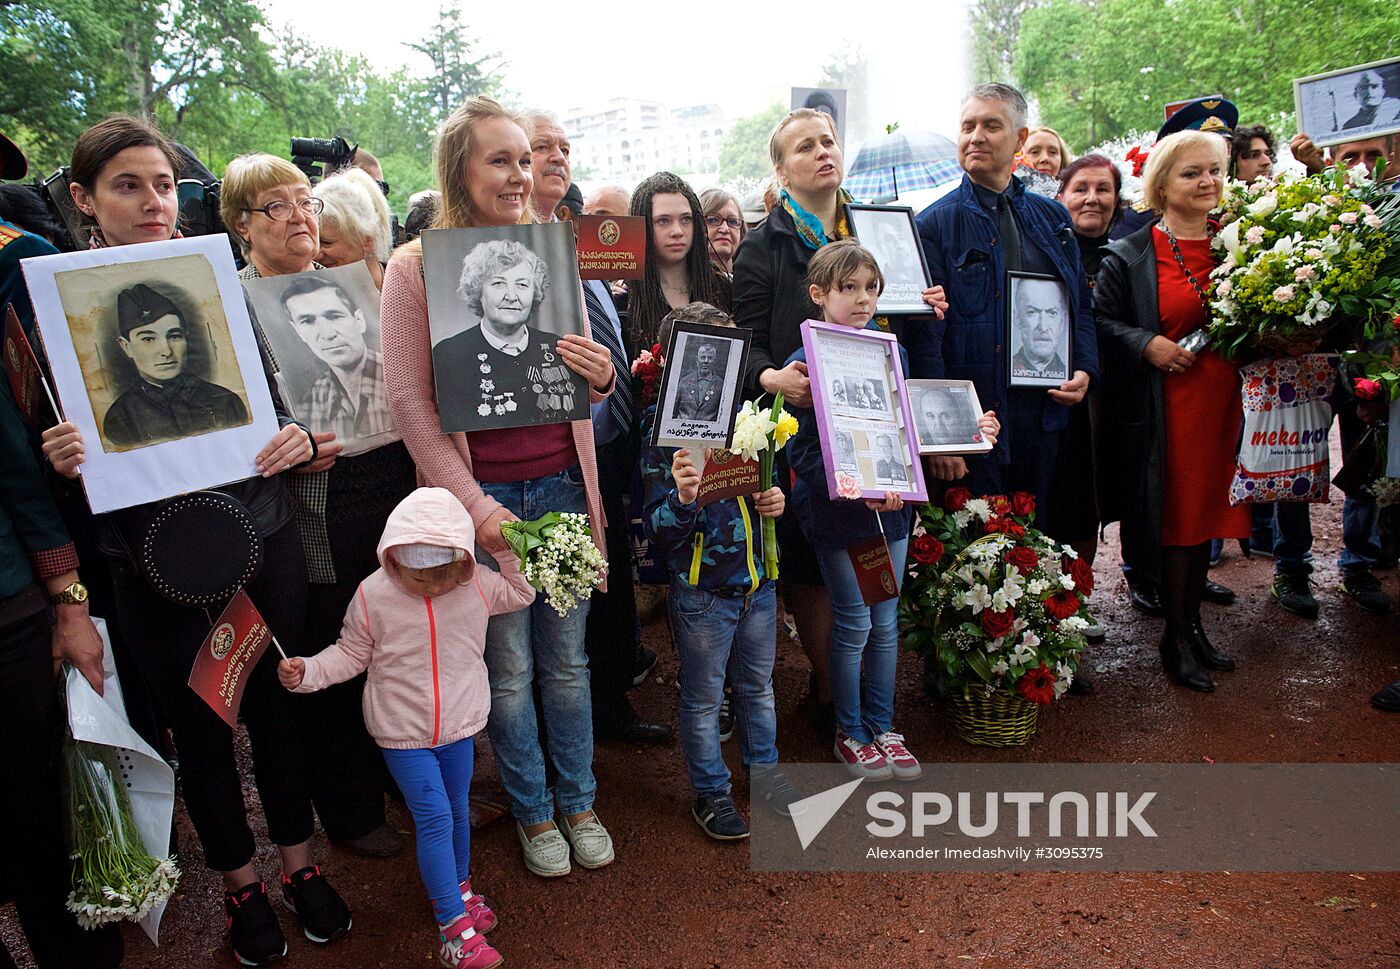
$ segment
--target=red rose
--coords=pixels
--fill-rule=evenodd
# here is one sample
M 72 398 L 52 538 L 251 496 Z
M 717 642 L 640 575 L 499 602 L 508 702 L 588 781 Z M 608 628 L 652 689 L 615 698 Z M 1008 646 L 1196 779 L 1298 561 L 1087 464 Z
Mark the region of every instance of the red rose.
M 1076 558 L 1069 563 L 1066 570 L 1070 577 L 1074 580 L 1076 589 L 1086 597 L 1091 595 L 1094 587 L 1094 575 L 1092 567 L 1083 558 Z
M 947 510 L 952 512 L 961 511 L 972 497 L 970 490 L 964 487 L 950 488 L 945 494 L 944 505 Z
M 1017 491 L 1011 497 L 1011 501 L 1013 514 L 1019 517 L 1029 517 L 1035 513 L 1035 500 L 1034 495 L 1023 491 Z
M 995 639 L 1007 635 L 1011 631 L 1015 618 L 1013 610 L 1009 609 L 999 612 L 995 612 L 990 609 L 985 609 L 982 613 L 981 623 L 984 632 L 989 639 Z
M 923 565 L 930 565 L 935 564 L 941 559 L 945 550 L 943 545 L 939 540 L 928 534 L 917 536 L 913 541 L 910 554 L 914 561 Z
M 1395 330 L 1400 331 L 1400 314 L 1397 314 L 1392 321 L 1392 325 Z
M 1081 603 L 1078 597 L 1074 591 L 1061 589 L 1047 599 L 1044 603 L 1047 614 L 1056 621 L 1060 621 L 1075 615 L 1079 611 Z
M 1380 396 L 1382 389 L 1378 382 L 1365 378 L 1356 378 L 1354 381 L 1354 391 L 1357 398 L 1364 400 L 1375 400 Z
M 1057 677 L 1043 662 L 1038 667 L 1025 672 L 1018 683 L 1018 691 L 1025 699 L 1038 704 L 1050 704 L 1054 699 L 1054 687 Z
M 1039 564 L 1039 557 L 1033 549 L 1023 546 L 1017 546 L 1012 548 L 1005 553 L 1005 560 L 1007 564 L 1013 566 L 1024 576 L 1029 575 Z

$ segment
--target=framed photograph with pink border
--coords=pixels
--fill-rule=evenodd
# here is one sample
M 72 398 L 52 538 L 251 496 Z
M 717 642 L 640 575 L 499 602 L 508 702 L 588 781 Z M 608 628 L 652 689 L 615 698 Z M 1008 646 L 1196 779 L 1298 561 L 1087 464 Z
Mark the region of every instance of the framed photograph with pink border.
M 893 490 L 907 501 L 924 502 L 928 497 L 920 459 L 914 420 L 895 336 L 878 330 L 859 330 L 808 319 L 801 328 L 830 497 L 879 500 Z

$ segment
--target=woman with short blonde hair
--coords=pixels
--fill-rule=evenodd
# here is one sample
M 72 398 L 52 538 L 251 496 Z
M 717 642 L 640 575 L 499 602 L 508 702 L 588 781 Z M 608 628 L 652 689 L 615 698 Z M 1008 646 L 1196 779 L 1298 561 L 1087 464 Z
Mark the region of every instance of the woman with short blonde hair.
M 254 153 L 237 157 L 225 168 L 220 197 L 220 213 L 225 225 L 237 238 L 247 264 L 240 274 L 244 278 L 287 275 L 320 267 L 313 260 L 319 249 L 319 216 L 323 208 L 321 200 L 313 196 L 311 184 L 306 174 L 286 160 L 264 153 Z
M 743 238 L 745 230 L 742 207 L 736 197 L 721 188 L 710 188 L 700 194 L 699 199 L 707 231 L 711 261 L 719 271 L 732 279 L 733 259 Z
M 1057 178 L 1064 167 L 1073 160 L 1071 150 L 1061 135 L 1054 129 L 1047 126 L 1038 126 L 1030 129 L 1021 152 L 1021 161 L 1035 170 Z
M 1218 162 L 1223 172 L 1228 168 L 1229 144 L 1217 134 L 1192 129 L 1175 133 L 1160 141 L 1152 149 L 1142 176 L 1143 199 L 1159 217 L 1166 213 L 1168 180 L 1175 173 L 1179 173 L 1179 160 L 1188 154 L 1201 153 Z M 1215 202 L 1217 206 L 1223 194 L 1223 183 Z

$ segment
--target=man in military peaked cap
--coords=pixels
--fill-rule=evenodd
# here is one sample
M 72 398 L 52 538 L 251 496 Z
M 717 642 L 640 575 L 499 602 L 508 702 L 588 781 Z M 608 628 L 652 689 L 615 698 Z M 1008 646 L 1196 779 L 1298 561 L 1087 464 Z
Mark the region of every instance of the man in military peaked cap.
M 119 448 L 142 446 L 241 425 L 248 422 L 248 412 L 241 399 L 231 391 L 186 372 L 186 326 L 176 305 L 166 296 L 147 284 L 139 283 L 118 294 L 118 344 L 137 370 L 138 380 L 115 401 L 104 419 L 104 435 Z

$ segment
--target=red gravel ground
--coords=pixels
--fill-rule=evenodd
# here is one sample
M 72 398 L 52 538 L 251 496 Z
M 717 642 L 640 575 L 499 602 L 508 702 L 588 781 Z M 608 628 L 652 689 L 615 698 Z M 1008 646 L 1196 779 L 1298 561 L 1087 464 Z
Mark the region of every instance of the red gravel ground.
M 1389 873 L 1227 874 L 778 874 L 749 872 L 747 847 L 709 842 L 688 816 L 689 795 L 678 748 L 601 744 L 597 750 L 598 810 L 616 839 L 618 861 L 609 868 L 547 882 L 524 871 L 512 824 L 499 821 L 474 837 L 474 883 L 488 895 L 502 922 L 490 937 L 512 966 L 659 967 L 888 966 L 1053 967 L 1400 967 L 1400 875 Z M 1270 560 L 1244 560 L 1233 546 L 1212 576 L 1240 592 L 1240 602 L 1226 610 L 1208 606 L 1207 624 L 1239 660 L 1239 673 L 1217 675 L 1217 692 L 1205 696 L 1170 687 L 1160 673 L 1155 648 L 1159 625 L 1131 611 L 1118 572 L 1114 531 L 1100 554 L 1095 603 L 1110 636 L 1089 658 L 1098 692 L 1055 704 L 1029 747 L 1000 751 L 972 747 L 955 738 L 920 689 L 917 663 L 903 657 L 896 710 L 911 749 L 929 765 L 939 761 L 1074 762 L 1342 762 L 1395 760 L 1400 718 L 1370 709 L 1368 695 L 1400 675 L 1395 618 L 1366 615 L 1337 591 L 1340 495 L 1336 503 L 1314 509 L 1321 618 L 1315 624 L 1285 614 L 1269 601 Z M 352 938 L 324 950 L 294 936 L 286 966 L 308 969 L 432 966 L 433 925 L 411 851 L 389 861 L 363 861 L 322 844 L 318 857 L 355 912 Z M 224 941 L 218 880 L 204 869 L 188 822 L 181 818 L 185 879 L 166 915 L 159 950 L 137 930 L 128 932 L 128 966 L 167 969 L 234 965 Z M 819 762 L 830 757 L 829 739 L 813 727 L 805 704 L 806 666 L 796 645 L 782 641 L 776 678 L 782 759 Z M 643 717 L 677 722 L 676 658 L 661 621 L 646 629 L 646 642 L 662 655 L 654 676 L 633 694 Z M 726 746 L 741 806 L 748 800 L 733 744 Z M 272 849 L 263 848 L 257 865 L 270 881 L 278 870 Z M 479 782 L 490 790 L 495 777 L 484 747 Z M 408 834 L 408 813 L 391 801 L 391 822 Z M 1400 593 L 1394 571 L 1381 574 L 1392 597 Z M 15 930 L 6 911 L 0 928 L 11 941 Z M 257 797 L 248 786 L 249 809 L 258 816 Z

